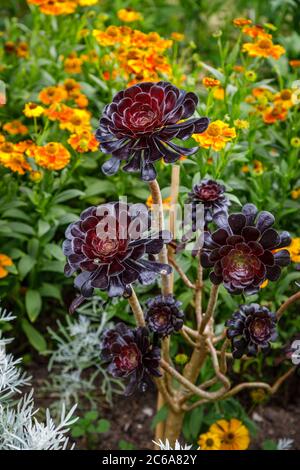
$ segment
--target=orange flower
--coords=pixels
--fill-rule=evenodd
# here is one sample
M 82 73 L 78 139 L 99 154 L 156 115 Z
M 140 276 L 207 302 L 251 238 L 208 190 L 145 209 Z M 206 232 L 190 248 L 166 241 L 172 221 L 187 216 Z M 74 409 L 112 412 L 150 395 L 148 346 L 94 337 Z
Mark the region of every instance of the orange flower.
M 252 21 L 250 19 L 244 18 L 236 18 L 234 19 L 233 20 L 233 24 L 238 27 L 242 27 L 252 24 Z
M 171 208 L 171 197 L 167 197 L 162 201 L 163 203 L 163 208 L 166 210 L 170 210 Z M 150 209 L 150 211 L 153 207 L 153 199 L 151 195 L 147 198 L 146 204 Z
M 33 3 L 38 4 L 41 12 L 47 15 L 58 16 L 58 15 L 69 14 L 73 13 L 76 9 L 77 5 L 76 1 L 72 0 L 50 0 L 39 2 L 38 3 L 34 0 L 28 0 L 29 3 Z
M 202 80 L 202 84 L 207 88 L 211 88 L 213 87 L 220 86 L 221 84 L 220 80 L 214 79 L 216 78 L 208 77 L 204 77 Z
M 75 91 L 79 91 L 81 87 L 81 86 L 77 81 L 72 78 L 67 78 L 63 83 L 63 85 L 62 86 L 67 93 L 68 95 L 68 97 L 72 97 L 72 95 Z
M 0 145 L 0 164 L 6 168 L 10 169 L 11 171 L 16 172 L 22 175 L 25 174 L 25 171 L 30 171 L 31 169 L 22 152 L 20 152 L 18 148 L 13 144 L 9 142 L 5 142 Z
M 263 38 L 268 39 L 272 39 L 272 35 L 266 32 L 264 28 L 262 26 L 258 25 L 253 25 L 251 26 L 245 26 L 242 31 L 243 31 L 243 33 L 253 38 L 254 39 Z
M 87 131 L 83 131 L 82 133 L 78 134 L 72 134 L 68 140 L 68 142 L 74 150 L 80 153 L 93 152 L 98 151 L 99 147 L 99 143 L 97 141 L 95 137 L 91 132 Z
M 210 124 L 205 132 L 201 134 L 193 134 L 194 140 L 199 143 L 201 147 L 214 149 L 215 151 L 219 151 L 224 148 L 227 142 L 229 142 L 236 137 L 236 133 L 235 128 L 230 128 L 228 124 L 220 120 L 216 120 Z
M 273 57 L 277 61 L 281 56 L 281 55 L 285 53 L 285 49 L 279 45 L 274 45 L 271 39 L 267 38 L 263 38 L 251 43 L 247 43 L 243 44 L 243 51 L 248 53 L 250 57 Z
M 13 121 L 7 123 L 3 125 L 3 130 L 12 135 L 17 135 L 19 134 L 24 135 L 28 133 L 28 128 L 24 125 L 23 125 L 21 121 L 17 120 L 13 120 Z
M 291 195 L 292 199 L 296 200 L 300 198 L 300 188 L 295 188 L 295 189 L 291 191 Z
M 173 32 L 171 34 L 171 38 L 175 41 L 179 41 L 177 42 L 183 41 L 185 37 L 184 34 L 177 32 Z
M 69 164 L 71 156 L 69 152 L 62 144 L 55 142 L 51 142 L 43 146 L 38 146 L 34 149 L 32 153 L 35 159 L 36 163 L 40 166 L 49 170 L 60 170 L 64 168 Z
M 124 9 L 120 9 L 117 13 L 118 18 L 122 21 L 125 22 L 129 22 L 140 21 L 143 19 L 142 15 L 138 12 L 130 8 L 122 8 Z
M 35 143 L 31 140 L 28 139 L 28 140 L 21 141 L 15 144 L 14 143 L 14 148 L 18 151 L 16 152 L 24 153 L 29 149 L 35 146 Z
M 0 279 L 1 279 L 5 278 L 8 274 L 9 272 L 5 268 L 13 265 L 13 263 L 12 259 L 8 256 L 4 254 L 0 253 Z
M 76 53 L 72 53 L 65 59 L 64 64 L 64 70 L 68 73 L 73 74 L 77 74 L 81 73 L 82 65 L 83 62 L 81 58 L 77 57 Z
M 27 58 L 29 55 L 29 49 L 28 44 L 24 42 L 20 42 L 17 46 L 16 51 L 17 56 L 23 58 Z
M 290 60 L 289 63 L 291 67 L 295 68 L 299 68 L 300 66 L 300 60 L 296 59 L 292 59 L 294 60 Z
M 44 113 L 49 119 L 53 121 L 57 120 L 63 122 L 65 122 L 69 120 L 73 115 L 74 109 L 62 103 L 53 103 L 49 108 L 44 111 Z
M 67 99 L 67 94 L 64 88 L 60 86 L 49 86 L 51 87 L 44 88 L 39 94 L 39 100 L 44 104 L 49 105 L 54 103 L 58 103 Z
M 15 53 L 16 51 L 16 44 L 12 41 L 6 41 L 4 44 L 4 49 L 6 53 L 11 54 Z
M 277 121 L 284 121 L 287 117 L 287 110 L 283 108 L 280 106 L 275 106 L 273 107 L 269 107 L 263 114 L 263 121 L 267 124 L 272 124 L 276 122 Z

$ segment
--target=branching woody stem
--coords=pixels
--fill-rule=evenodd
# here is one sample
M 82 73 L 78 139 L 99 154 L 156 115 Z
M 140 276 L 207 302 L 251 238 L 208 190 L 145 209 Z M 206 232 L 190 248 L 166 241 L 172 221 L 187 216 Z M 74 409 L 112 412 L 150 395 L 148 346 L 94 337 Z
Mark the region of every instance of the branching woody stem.
M 174 268 L 177 272 L 183 281 L 186 286 L 191 289 L 195 289 L 196 288 L 195 284 L 192 283 L 188 277 L 180 267 L 172 256 L 169 255 L 169 262 Z
M 136 321 L 137 326 L 145 326 L 145 323 L 144 314 L 138 299 L 135 292 L 133 288 L 131 286 L 132 292 L 132 293 L 130 297 L 128 297 L 128 301 L 130 305 Z
M 212 316 L 214 312 L 216 306 L 219 286 L 213 284 L 211 289 L 210 296 L 206 312 L 201 323 L 200 328 L 200 333 L 203 333 L 205 330 L 205 328 Z
M 285 311 L 290 305 L 299 300 L 300 300 L 300 291 L 298 292 L 286 300 L 280 307 L 277 312 L 276 317 L 277 315 L 277 317 L 278 322 Z

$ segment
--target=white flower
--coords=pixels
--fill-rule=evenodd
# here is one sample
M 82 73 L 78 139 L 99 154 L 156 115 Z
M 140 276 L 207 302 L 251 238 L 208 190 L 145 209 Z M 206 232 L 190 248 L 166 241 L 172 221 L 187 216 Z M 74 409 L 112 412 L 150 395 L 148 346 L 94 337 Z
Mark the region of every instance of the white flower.
M 189 445 L 185 444 L 181 445 L 178 440 L 176 440 L 174 449 L 172 448 L 168 439 L 167 438 L 165 442 L 163 442 L 160 438 L 158 442 L 152 441 L 156 446 L 160 448 L 160 450 L 188 450 L 192 448 L 192 445 Z
M 277 450 L 290 450 L 295 440 L 287 438 L 281 438 L 283 439 L 279 439 L 277 445 Z

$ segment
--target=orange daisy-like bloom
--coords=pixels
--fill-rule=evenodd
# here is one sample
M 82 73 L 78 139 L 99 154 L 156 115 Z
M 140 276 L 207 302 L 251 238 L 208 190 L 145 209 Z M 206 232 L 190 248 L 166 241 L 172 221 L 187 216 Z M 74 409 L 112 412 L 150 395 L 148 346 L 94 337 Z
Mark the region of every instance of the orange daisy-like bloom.
M 292 199 L 296 200 L 300 198 L 300 188 L 295 188 L 295 189 L 291 191 L 291 195 Z
M 17 46 L 16 49 L 16 53 L 18 57 L 23 58 L 27 58 L 29 55 L 29 48 L 28 44 L 24 42 L 20 42 Z
M 298 238 L 292 238 L 291 244 L 286 248 L 289 252 L 291 257 L 291 260 L 296 263 L 300 263 L 300 237 L 296 237 Z
M 292 68 L 299 68 L 300 66 L 300 60 L 298 59 L 292 59 L 294 60 L 290 60 L 289 63 Z
M 73 109 L 72 114 L 68 120 L 61 120 L 60 123 L 60 128 L 63 129 L 70 131 L 72 133 L 80 134 L 81 132 L 85 130 L 87 131 L 91 131 L 91 122 L 90 124 L 91 114 L 87 110 L 83 109 Z
M 267 108 L 265 112 L 263 112 L 263 121 L 267 124 L 272 124 L 278 121 L 282 121 L 286 120 L 287 116 L 287 110 L 281 106 L 273 106 L 275 107 L 271 107 Z
M 124 9 L 120 9 L 117 13 L 117 15 L 120 20 L 124 22 L 128 22 L 141 21 L 143 18 L 143 16 L 138 12 L 130 8 L 122 8 Z
M 261 161 L 257 160 L 254 160 L 253 163 L 253 172 L 259 175 L 263 174 L 264 170 L 264 167 Z M 250 171 L 250 169 L 248 165 L 243 165 L 242 170 L 242 172 L 247 173 L 251 172 Z
M 59 103 L 67 99 L 67 93 L 63 87 L 59 86 L 51 86 L 43 89 L 39 94 L 39 99 L 42 103 L 46 105 L 50 105 L 54 103 Z
M 252 21 L 250 19 L 244 18 L 236 18 L 234 19 L 233 20 L 233 24 L 238 27 L 242 27 L 252 24 Z
M 175 41 L 179 42 L 184 40 L 185 36 L 184 34 L 177 32 L 172 32 L 171 34 L 171 38 Z
M 4 254 L 0 253 L 0 279 L 1 279 L 5 278 L 8 274 L 9 273 L 7 269 L 6 268 L 13 265 L 13 263 L 12 259 L 8 256 Z
M 285 49 L 279 45 L 274 45 L 271 39 L 267 38 L 262 38 L 252 43 L 247 43 L 243 44 L 243 51 L 248 53 L 249 57 L 262 57 L 266 58 L 268 57 L 272 57 L 277 60 L 285 53 Z
M 235 128 L 230 128 L 228 124 L 220 120 L 216 120 L 209 125 L 206 131 L 201 134 L 193 134 L 194 140 L 202 147 L 207 148 L 211 148 L 216 151 L 220 151 L 225 147 L 226 143 L 231 141 L 236 137 L 236 133 Z
M 44 113 L 49 119 L 50 120 L 55 121 L 57 120 L 61 122 L 66 122 L 70 120 L 73 115 L 74 111 L 73 108 L 70 107 L 62 103 L 53 103 L 49 108 L 44 111 Z
M 39 146 L 35 147 L 31 153 L 34 157 L 37 164 L 40 166 L 49 170 L 60 170 L 64 168 L 69 164 L 71 156 L 69 152 L 62 144 L 55 142 L 51 142 L 43 146 Z
M 7 122 L 7 123 L 3 125 L 3 130 L 12 135 L 25 135 L 28 133 L 28 129 L 21 121 L 17 120 L 12 120 L 14 121 Z
M 220 80 L 214 79 L 216 78 L 208 77 L 203 77 L 202 82 L 203 85 L 207 88 L 212 88 L 218 86 L 222 85 L 221 84 Z
M 72 134 L 68 140 L 68 142 L 74 150 L 80 153 L 93 152 L 98 151 L 99 147 L 99 143 L 97 141 L 95 137 L 91 132 L 87 131 L 83 131 L 82 133 L 78 134 Z
M 228 421 L 222 419 L 217 421 L 217 422 L 210 426 L 209 431 L 210 432 L 218 437 L 221 443 L 220 450 L 246 450 L 249 446 L 250 442 L 250 438 L 248 429 L 237 419 L 231 419 Z
M 82 64 L 83 62 L 81 58 L 77 57 L 77 55 L 76 53 L 72 53 L 65 59 L 64 64 L 64 70 L 68 73 L 73 74 L 77 74 L 81 73 L 82 68 Z
M 250 26 L 245 26 L 242 31 L 243 31 L 243 33 L 253 38 L 254 39 L 261 39 L 265 38 L 268 39 L 272 39 L 272 35 L 266 32 L 264 28 L 262 26 L 258 25 L 254 25 Z
M 61 15 L 74 13 L 77 7 L 77 2 L 73 0 L 48 0 L 40 3 L 39 7 L 41 12 L 47 15 L 57 16 Z M 31 0 L 27 0 L 31 3 L 35 3 L 35 2 Z
M 10 169 L 11 171 L 16 172 L 22 175 L 27 171 L 31 171 L 31 168 L 24 156 L 15 145 L 9 142 L 5 142 L 0 145 L 0 164 L 6 168 Z
M 14 148 L 18 151 L 16 152 L 24 153 L 29 149 L 35 147 L 36 144 L 31 140 L 28 139 L 28 140 L 21 141 L 15 144 L 14 143 Z

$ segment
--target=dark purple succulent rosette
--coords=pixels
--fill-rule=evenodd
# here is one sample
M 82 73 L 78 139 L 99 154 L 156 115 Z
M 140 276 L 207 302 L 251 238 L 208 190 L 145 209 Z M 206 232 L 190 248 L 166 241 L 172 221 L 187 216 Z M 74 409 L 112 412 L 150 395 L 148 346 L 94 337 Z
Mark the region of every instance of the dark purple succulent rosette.
M 279 279 L 282 267 L 287 266 L 290 262 L 290 253 L 285 249 L 280 249 L 289 245 L 291 240 L 288 232 L 279 233 L 272 228 L 276 218 L 269 212 L 265 211 L 259 212 L 254 204 L 246 204 L 243 208 L 241 213 L 235 213 L 228 216 L 221 212 L 215 215 L 214 220 L 219 227 L 214 233 L 204 232 L 204 245 L 201 255 L 201 263 L 204 268 L 213 268 L 210 277 L 212 283 L 217 285 L 222 283 L 231 294 L 242 294 L 251 295 L 257 293 L 264 280 L 275 281 Z
M 115 378 L 128 378 L 129 381 L 125 391 L 125 395 L 130 395 L 137 389 L 144 392 L 151 383 L 151 377 L 160 377 L 159 364 L 161 355 L 159 346 L 152 345 L 148 329 L 144 327 L 140 327 L 131 329 L 123 323 L 118 323 L 115 327 L 104 332 L 102 339 L 101 350 L 101 356 L 104 361 L 109 363 L 107 371 Z
M 277 337 L 276 324 L 276 313 L 270 312 L 268 308 L 255 303 L 247 305 L 242 305 L 232 316 L 226 323 L 227 328 L 227 337 L 231 340 L 232 346 L 232 354 L 234 358 L 241 358 L 243 354 L 251 356 L 256 356 L 259 351 L 266 353 L 270 350 L 270 342 L 275 341 Z
M 194 114 L 199 99 L 194 93 L 180 90 L 170 83 L 162 81 L 157 83 L 145 82 L 137 84 L 119 92 L 114 96 L 113 101 L 104 108 L 99 127 L 96 132 L 96 137 L 100 144 L 101 151 L 112 156 L 102 167 L 102 171 L 107 175 L 112 175 L 117 172 L 122 161 L 126 163 L 122 169 L 127 172 L 140 172 L 143 181 L 153 181 L 157 175 L 153 162 L 162 159 L 167 163 L 173 163 L 183 156 L 190 156 L 197 151 L 199 147 L 185 148 L 171 142 L 174 138 L 186 141 L 194 133 L 203 133 L 209 125 L 209 119 L 205 117 L 186 120 Z
M 147 301 L 147 309 L 145 313 L 145 319 L 149 330 L 163 337 L 167 336 L 181 329 L 183 325 L 184 313 L 180 308 L 182 304 L 171 295 L 165 296 L 160 295 Z
M 157 262 L 153 257 L 162 250 L 164 244 L 171 240 L 171 234 L 165 231 L 154 234 L 148 231 L 148 212 L 145 207 L 138 204 L 129 205 L 115 202 L 91 207 L 81 213 L 80 218 L 77 222 L 70 224 L 65 233 L 66 239 L 63 244 L 63 251 L 67 258 L 67 262 L 65 266 L 65 275 L 69 277 L 76 272 L 79 273 L 75 279 L 74 286 L 79 289 L 81 294 L 71 305 L 70 311 L 74 311 L 85 299 L 91 297 L 95 288 L 108 292 L 109 297 L 130 295 L 131 291 L 130 284 L 136 281 L 144 285 L 152 284 L 159 274 L 170 274 L 172 268 L 168 265 Z M 107 220 L 113 229 L 111 233 L 107 230 L 106 224 Z
M 191 218 L 192 220 L 192 229 L 196 231 L 196 221 L 197 207 L 201 204 L 204 209 L 204 222 L 206 226 L 214 220 L 214 215 L 218 212 L 223 211 L 227 213 L 230 203 L 228 197 L 224 194 L 226 189 L 224 185 L 220 184 L 216 181 L 211 179 L 205 179 L 194 185 L 194 186 L 192 191 L 188 193 L 187 203 L 191 204 L 192 208 Z

